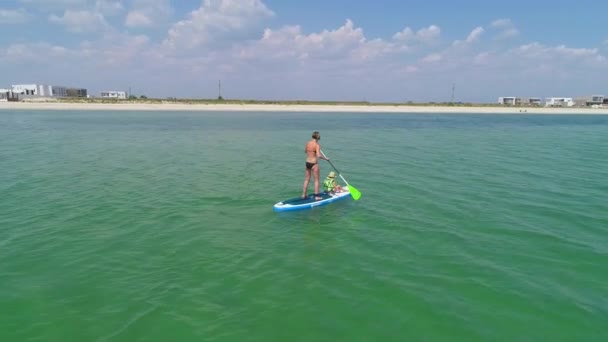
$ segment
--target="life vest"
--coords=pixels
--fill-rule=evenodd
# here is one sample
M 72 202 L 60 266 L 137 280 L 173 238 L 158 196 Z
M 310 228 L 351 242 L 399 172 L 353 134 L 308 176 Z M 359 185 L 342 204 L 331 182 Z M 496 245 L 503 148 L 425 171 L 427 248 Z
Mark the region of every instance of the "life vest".
M 323 184 L 325 191 L 332 191 L 334 190 L 335 180 L 329 177 L 325 179 Z

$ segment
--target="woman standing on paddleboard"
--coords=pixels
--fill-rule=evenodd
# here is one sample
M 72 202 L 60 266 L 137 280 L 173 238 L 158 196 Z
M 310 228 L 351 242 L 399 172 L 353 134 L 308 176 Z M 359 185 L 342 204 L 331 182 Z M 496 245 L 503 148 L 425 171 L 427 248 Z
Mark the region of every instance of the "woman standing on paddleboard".
M 319 132 L 315 131 L 312 135 L 312 139 L 307 142 L 305 146 L 306 159 L 305 170 L 305 178 L 303 188 L 302 198 L 306 198 L 307 194 L 307 189 L 309 184 L 311 173 L 314 177 L 315 200 L 319 200 L 323 198 L 318 196 L 319 192 L 319 175 L 320 173 L 318 161 L 319 158 L 329 161 L 329 159 L 324 157 L 320 151 L 321 149 L 320 145 L 318 142 L 321 137 Z

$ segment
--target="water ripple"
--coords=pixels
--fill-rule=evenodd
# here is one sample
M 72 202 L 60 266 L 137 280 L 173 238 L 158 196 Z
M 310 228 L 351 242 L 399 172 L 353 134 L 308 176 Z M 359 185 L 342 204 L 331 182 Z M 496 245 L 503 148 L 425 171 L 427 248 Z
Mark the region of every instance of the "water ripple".
M 235 113 L 225 116 L 214 113 L 66 113 L 26 112 L 18 114 L 0 113 L 0 190 L 3 195 L 0 205 L 0 340 L 168 340 L 177 336 L 185 340 L 287 340 L 291 339 L 394 340 L 395 335 L 407 340 L 560 340 L 602 340 L 608 309 L 605 266 L 608 262 L 608 211 L 606 119 L 582 117 L 470 116 L 301 113 Z M 336 125 L 324 131 L 323 148 L 350 183 L 363 192 L 361 201 L 350 200 L 303 212 L 276 214 L 270 208 L 278 200 L 299 195 L 302 184 L 303 143 L 322 119 Z M 322 177 L 332 168 L 321 162 Z

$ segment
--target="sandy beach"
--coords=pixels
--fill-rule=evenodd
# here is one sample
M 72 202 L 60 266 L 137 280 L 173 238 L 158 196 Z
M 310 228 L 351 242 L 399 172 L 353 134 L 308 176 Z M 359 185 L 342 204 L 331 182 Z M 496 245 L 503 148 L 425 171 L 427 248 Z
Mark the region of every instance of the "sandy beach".
M 592 114 L 608 115 L 608 108 L 578 108 L 518 107 L 488 107 L 480 106 L 476 107 L 444 106 L 386 105 L 325 105 L 249 104 L 211 104 L 147 103 L 72 103 L 50 102 L 0 102 L 0 110 L 58 110 L 62 111 L 73 110 L 96 110 L 101 111 L 108 110 L 131 111 L 263 111 L 286 112 L 336 112 L 401 113 L 443 113 L 466 114 Z

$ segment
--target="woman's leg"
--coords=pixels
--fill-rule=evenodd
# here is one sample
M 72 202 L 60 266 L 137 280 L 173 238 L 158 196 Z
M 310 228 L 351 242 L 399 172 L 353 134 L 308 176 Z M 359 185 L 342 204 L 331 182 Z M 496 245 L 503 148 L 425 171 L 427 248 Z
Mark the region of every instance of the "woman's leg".
M 312 172 L 314 176 L 314 183 L 315 191 L 315 195 L 317 195 L 319 192 L 319 177 L 320 173 L 319 168 L 320 168 L 318 163 L 313 167 Z M 314 198 L 317 200 L 319 200 L 323 198 L 318 196 L 317 196 Z
M 309 184 L 311 171 L 305 167 L 305 178 L 303 186 L 302 198 L 305 198 L 307 194 L 307 189 Z

